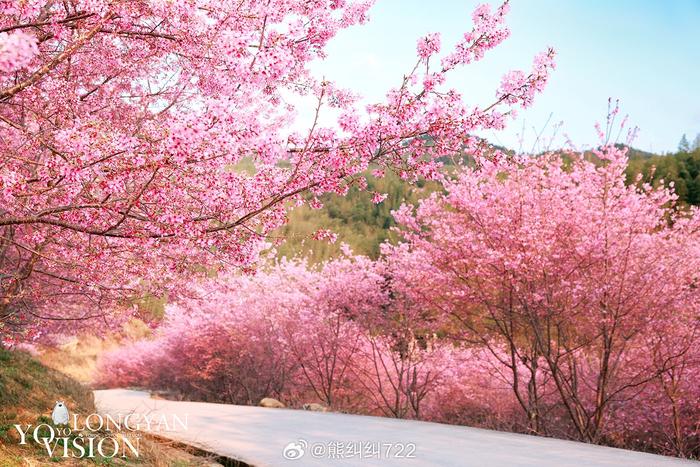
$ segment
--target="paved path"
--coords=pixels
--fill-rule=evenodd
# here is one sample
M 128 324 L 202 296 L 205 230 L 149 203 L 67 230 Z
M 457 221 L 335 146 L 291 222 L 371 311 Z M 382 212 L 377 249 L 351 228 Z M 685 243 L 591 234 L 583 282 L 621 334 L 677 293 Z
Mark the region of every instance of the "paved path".
M 657 467 L 682 465 L 700 467 L 700 463 L 641 453 L 553 439 L 432 423 L 340 414 L 205 403 L 168 401 L 152 399 L 144 391 L 114 390 L 94 391 L 98 411 L 116 417 L 130 413 L 149 417 L 153 424 L 165 428 L 164 420 L 168 421 L 169 429 L 161 435 L 257 466 L 375 466 L 479 466 L 497 467 L 526 466 L 550 467 L 582 466 Z M 304 451 L 298 460 L 289 460 L 282 455 L 286 447 L 288 456 Z M 188 425 L 186 431 L 172 416 L 176 415 Z

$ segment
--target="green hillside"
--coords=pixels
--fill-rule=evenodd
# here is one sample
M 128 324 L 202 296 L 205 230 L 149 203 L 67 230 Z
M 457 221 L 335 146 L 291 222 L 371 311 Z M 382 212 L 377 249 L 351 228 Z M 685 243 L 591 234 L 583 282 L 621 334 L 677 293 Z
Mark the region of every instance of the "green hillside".
M 666 182 L 674 182 L 674 188 L 679 197 L 681 203 L 693 205 L 700 205 L 700 147 L 690 151 L 683 151 L 668 155 L 651 155 L 644 153 L 632 152 L 627 172 L 629 184 L 634 181 L 637 174 L 643 174 L 643 180 L 657 186 L 662 179 Z
M 323 209 L 315 210 L 305 206 L 293 210 L 290 214 L 290 221 L 279 234 L 287 239 L 279 248 L 279 255 L 289 257 L 300 253 L 313 261 L 320 261 L 339 254 L 341 243 L 348 243 L 356 253 L 376 258 L 379 254 L 380 243 L 396 238 L 391 229 L 395 224 L 391 211 L 396 209 L 403 203 L 416 204 L 420 198 L 427 196 L 433 190 L 438 189 L 438 185 L 434 183 L 419 182 L 414 185 L 409 184 L 394 175 L 388 175 L 380 180 L 368 175 L 368 191 L 360 191 L 353 187 L 346 196 L 327 194 L 321 197 Z M 333 244 L 309 238 L 319 229 L 329 229 L 338 234 L 338 241 Z M 373 204 L 371 191 L 388 194 L 384 201 L 378 204 Z
M 439 189 L 438 184 L 422 182 L 412 185 L 393 175 L 378 180 L 368 174 L 368 191 L 360 191 L 354 187 L 345 197 L 328 193 L 321 198 L 324 207 L 316 211 L 305 206 L 292 210 L 289 223 L 276 234 L 287 239 L 278 249 L 279 257 L 289 257 L 300 254 L 315 263 L 338 255 L 343 242 L 351 246 L 354 252 L 375 258 L 379 255 L 380 245 L 387 240 L 396 240 L 396 234 L 390 229 L 396 224 L 390 212 L 404 203 L 417 204 L 418 200 L 428 195 L 431 191 Z M 662 178 L 667 182 L 673 181 L 681 204 L 700 205 L 700 149 L 665 155 L 658 155 L 631 149 L 627 177 L 628 183 L 632 183 L 640 172 L 643 176 L 643 180 L 657 186 Z M 338 234 L 338 241 L 334 244 L 310 239 L 318 229 L 329 229 Z M 373 191 L 389 195 L 384 202 L 375 205 L 371 200 Z M 446 171 L 452 169 L 448 162 Z

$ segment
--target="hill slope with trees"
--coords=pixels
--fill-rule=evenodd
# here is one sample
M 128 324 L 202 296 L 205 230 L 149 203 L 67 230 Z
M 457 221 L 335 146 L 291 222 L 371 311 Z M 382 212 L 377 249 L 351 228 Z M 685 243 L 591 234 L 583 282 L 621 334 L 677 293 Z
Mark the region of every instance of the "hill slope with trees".
M 394 175 L 388 175 L 381 180 L 368 175 L 368 187 L 365 192 L 352 187 L 346 196 L 327 194 L 320 198 L 323 204 L 321 210 L 303 206 L 292 211 L 289 222 L 274 237 L 284 237 L 285 241 L 278 249 L 279 256 L 290 257 L 300 254 L 314 262 L 324 261 L 339 254 L 343 243 L 348 244 L 355 253 L 377 258 L 381 244 L 387 240 L 394 241 L 397 235 L 390 230 L 396 224 L 391 212 L 405 203 L 416 204 L 420 200 L 439 188 L 439 184 L 420 182 L 414 186 Z M 640 182 L 647 182 L 657 187 L 662 180 L 666 183 L 673 182 L 680 205 L 700 205 L 700 146 L 692 150 L 660 155 L 633 149 L 629 149 L 629 160 L 626 172 L 627 184 L 635 183 L 639 174 L 643 175 Z M 320 229 L 330 229 L 338 235 L 338 241 L 334 243 L 312 239 L 313 234 Z M 372 191 L 388 195 L 383 202 L 376 204 L 372 202 Z

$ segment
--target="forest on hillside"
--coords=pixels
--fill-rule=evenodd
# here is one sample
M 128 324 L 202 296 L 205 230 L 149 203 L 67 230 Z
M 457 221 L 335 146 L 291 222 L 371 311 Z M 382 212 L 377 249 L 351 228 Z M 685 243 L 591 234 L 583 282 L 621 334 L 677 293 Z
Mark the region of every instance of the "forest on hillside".
M 348 244 L 355 253 L 377 258 L 380 253 L 380 245 L 386 241 L 394 241 L 398 238 L 391 228 L 397 225 L 391 213 L 404 203 L 416 205 L 418 201 L 438 189 L 440 185 L 421 181 L 411 184 L 392 174 L 380 179 L 367 174 L 368 186 L 366 192 L 352 187 L 346 196 L 329 193 L 321 197 L 323 207 L 318 209 L 302 206 L 291 211 L 289 222 L 280 229 L 279 236 L 286 238 L 277 251 L 280 257 L 289 257 L 300 255 L 314 262 L 321 262 L 340 254 L 342 244 Z M 664 155 L 650 153 L 630 148 L 628 166 L 626 172 L 627 183 L 648 183 L 656 187 L 662 182 L 669 184 L 673 182 L 674 190 L 678 196 L 678 206 L 700 205 L 700 145 L 685 146 L 681 144 L 677 152 Z M 328 229 L 338 234 L 338 241 L 333 243 L 311 238 L 318 229 Z M 372 202 L 372 192 L 387 194 L 386 200 L 377 204 Z M 446 161 L 446 167 L 450 167 L 452 161 Z

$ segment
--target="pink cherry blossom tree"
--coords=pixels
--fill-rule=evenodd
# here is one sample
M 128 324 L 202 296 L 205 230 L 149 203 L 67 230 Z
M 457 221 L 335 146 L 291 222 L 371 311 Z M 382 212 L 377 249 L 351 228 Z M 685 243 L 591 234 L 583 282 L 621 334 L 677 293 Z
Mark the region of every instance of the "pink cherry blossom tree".
M 377 411 L 382 415 L 397 418 L 420 418 L 423 414 L 422 409 L 430 395 L 438 389 L 445 382 L 443 377 L 449 369 L 451 345 L 437 342 L 436 339 L 427 340 L 409 339 L 405 336 L 399 339 L 390 336 L 367 333 L 362 336 L 363 341 L 357 356 L 357 361 L 352 369 L 360 387 L 364 389 L 365 406 L 372 411 Z
M 0 320 L 3 336 L 32 320 L 41 318 L 71 327 L 80 319 L 99 318 L 108 323 L 113 306 L 145 291 L 176 296 L 190 279 L 215 269 L 247 268 L 254 264 L 269 232 L 286 222 L 285 208 L 325 192 L 345 193 L 350 185 L 363 186 L 362 172 L 371 165 L 398 172 L 403 178 L 436 177 L 439 157 L 454 154 L 466 143 L 477 149 L 474 131 L 502 127 L 516 106 L 528 106 L 553 67 L 553 50 L 538 56 L 530 73 L 507 73 L 490 106 L 467 106 L 458 92 L 444 85 L 452 69 L 479 60 L 509 35 L 503 20 L 508 10 L 507 2 L 494 11 L 482 5 L 473 14 L 473 27 L 450 51 L 440 56 L 440 38 L 436 33 L 418 41 L 416 64 L 381 101 L 359 112 L 353 93 L 310 75 L 308 62 L 324 57 L 324 48 L 339 30 L 367 21 L 368 2 L 283 0 L 230 2 L 218 0 L 125 2 L 28 0 L 0 6 L 0 276 Z M 287 96 L 292 94 L 316 100 L 316 111 L 305 132 L 285 131 L 296 116 Z M 318 117 L 325 108 L 339 108 L 338 124 L 323 128 Z M 429 134 L 434 144 L 423 144 Z
M 165 321 L 155 332 L 154 338 L 129 345 L 103 357 L 97 383 L 106 386 L 125 386 L 134 385 L 173 390 L 188 398 L 255 405 L 264 397 L 275 397 L 293 405 L 317 401 L 335 410 L 418 418 L 423 416 L 422 408 L 438 388 L 449 384 L 443 376 L 457 372 L 455 355 L 460 353 L 451 344 L 410 334 L 406 323 L 393 311 L 382 264 L 363 257 L 345 257 L 312 268 L 303 262 L 282 262 L 254 275 L 230 275 L 200 288 L 197 298 L 181 300 L 179 304 L 168 306 Z
M 365 257 L 345 257 L 323 264 L 319 269 L 311 270 L 304 264 L 287 264 L 273 272 L 274 276 L 281 278 L 279 287 L 294 287 L 305 298 L 295 303 L 270 301 L 270 307 L 282 309 L 280 327 L 285 349 L 298 366 L 300 385 L 310 388 L 315 398 L 329 407 L 348 409 L 357 405 L 353 370 L 362 348 L 365 330 L 361 324 L 366 316 L 372 316 L 386 302 L 386 293 L 382 290 L 383 278 L 379 273 L 379 266 Z
M 596 442 L 615 443 L 610 427 L 617 416 L 639 403 L 636 397 L 641 392 L 650 391 L 673 407 L 689 404 L 681 387 L 697 385 L 697 361 L 691 349 L 697 347 L 700 310 L 699 217 L 694 209 L 674 210 L 675 195 L 668 189 L 625 185 L 626 150 L 610 145 L 592 151 L 600 165 L 573 154 L 483 162 L 479 168 L 467 169 L 446 185 L 447 194 L 434 194 L 414 211 L 405 205 L 396 214 L 408 243 L 385 249 L 395 263 L 395 278 L 404 283 L 404 292 L 442 317 L 438 328 L 473 347 L 488 350 L 510 382 L 513 393 L 527 419 L 529 431 Z M 679 445 L 681 425 L 683 417 L 669 416 L 675 445 Z

